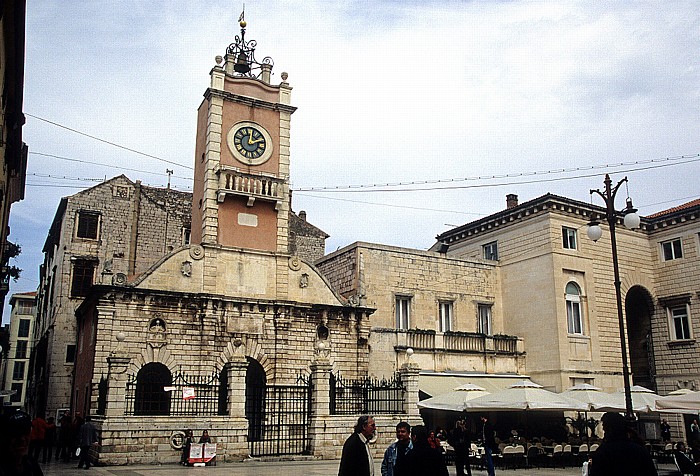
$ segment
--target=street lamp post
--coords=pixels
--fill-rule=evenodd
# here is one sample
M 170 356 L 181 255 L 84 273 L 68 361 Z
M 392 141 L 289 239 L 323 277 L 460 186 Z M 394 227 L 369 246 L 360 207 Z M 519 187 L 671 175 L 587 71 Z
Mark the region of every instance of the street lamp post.
M 606 174 L 604 182 L 605 188 L 603 192 L 597 189 L 591 189 L 590 193 L 599 195 L 604 200 L 606 207 L 605 217 L 609 225 L 612 255 L 618 320 L 622 358 L 623 375 L 625 399 L 626 417 L 632 419 L 634 415 L 632 402 L 625 330 L 625 325 L 622 306 L 621 287 L 616 238 L 616 226 L 618 217 L 622 216 L 626 227 L 632 229 L 639 228 L 640 219 L 632 205 L 631 198 L 627 198 L 627 207 L 621 212 L 616 212 L 614 205 L 615 197 L 621 185 L 627 182 L 627 177 L 621 180 L 613 188 L 611 178 Z M 602 235 L 602 230 L 597 222 L 593 221 L 589 224 L 587 234 L 595 243 Z

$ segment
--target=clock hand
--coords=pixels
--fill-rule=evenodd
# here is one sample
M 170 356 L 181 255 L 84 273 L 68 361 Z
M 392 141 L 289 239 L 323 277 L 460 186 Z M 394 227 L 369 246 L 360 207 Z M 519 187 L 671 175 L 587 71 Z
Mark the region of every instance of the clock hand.
M 251 145 L 264 141 L 264 138 L 262 137 L 253 141 L 252 139 L 252 135 L 251 134 L 248 138 L 248 144 Z

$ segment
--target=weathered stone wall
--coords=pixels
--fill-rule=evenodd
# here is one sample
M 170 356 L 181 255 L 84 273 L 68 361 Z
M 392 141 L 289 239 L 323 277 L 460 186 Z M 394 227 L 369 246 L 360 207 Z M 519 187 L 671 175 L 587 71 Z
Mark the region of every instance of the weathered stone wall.
M 306 212 L 300 212 L 301 217 L 290 210 L 289 217 L 289 254 L 296 255 L 309 262 L 313 263 L 323 257 L 325 253 L 325 241 L 328 236 L 327 234 L 306 221 Z

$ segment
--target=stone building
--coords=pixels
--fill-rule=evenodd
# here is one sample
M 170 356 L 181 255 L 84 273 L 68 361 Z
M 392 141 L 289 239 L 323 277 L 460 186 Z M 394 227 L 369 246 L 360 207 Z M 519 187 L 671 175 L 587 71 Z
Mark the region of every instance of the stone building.
M 61 200 L 43 248 L 44 262 L 40 268 L 40 282 L 37 303 L 37 324 L 34 330 L 33 366 L 30 378 L 31 391 L 28 405 L 32 410 L 50 415 L 61 409 L 71 409 L 71 389 L 76 351 L 75 309 L 80 305 L 94 283 L 125 283 L 128 276 L 141 273 L 169 251 L 188 243 L 190 230 L 191 193 L 148 187 L 121 175 Z M 76 412 L 86 409 L 73 407 Z
M 0 158 L 2 165 L 0 169 L 0 297 L 3 303 L 9 288 L 9 279 L 16 276 L 8 262 L 16 254 L 17 248 L 7 239 L 10 232 L 9 221 L 12 204 L 24 198 L 28 147 L 23 141 L 22 130 L 25 120 L 23 110 L 26 0 L 7 0 L 0 3 L 0 89 L 2 93 L 2 100 L 0 104 Z
M 527 355 L 525 370 L 535 380 L 553 390 L 561 391 L 577 383 L 590 383 L 609 391 L 618 391 L 623 387 L 619 328 L 617 316 L 610 237 L 606 230 L 600 240 L 593 242 L 586 235 L 588 223 L 606 215 L 603 208 L 556 195 L 548 194 L 520 204 L 515 195 L 509 195 L 505 210 L 441 234 L 432 249 L 446 249 L 448 256 L 487 259 L 500 268 L 502 305 L 505 333 L 523 336 Z M 695 201 L 642 218 L 640 229 L 628 230 L 621 224 L 616 230 L 626 335 L 632 384 L 645 386 L 663 395 L 680 388 L 700 390 L 700 361 L 696 337 L 700 331 L 700 314 L 698 310 L 700 226 L 700 201 Z M 676 437 L 682 435 L 682 423 L 676 421 Z
M 24 408 L 26 395 L 30 356 L 32 330 L 35 324 L 36 306 L 36 292 L 13 294 L 10 299 L 11 313 L 10 320 L 7 359 L 3 361 L 0 367 L 0 390 L 10 391 L 14 394 L 0 398 L 3 403 L 3 412 L 8 410 L 8 407 L 15 409 Z M 2 372 L 3 368 L 5 372 L 3 376 Z
M 254 42 L 245 42 L 245 21 L 240 35 L 210 72 L 211 81 L 198 112 L 190 244 L 173 249 L 149 267 L 122 280 L 96 282 L 77 310 L 77 340 L 73 408 L 97 415 L 102 438 L 100 460 L 109 464 L 179 460 L 178 432 L 184 428 L 207 429 L 216 440 L 218 460 L 287 453 L 337 457 L 363 401 L 352 386 L 333 392 L 335 376 L 354 381 L 368 376 L 371 307 L 344 299 L 309 260 L 322 256 L 326 234 L 290 212 L 289 168 L 290 158 L 291 89 L 285 72 L 279 85 L 271 84 L 272 60 L 255 60 Z M 380 403 L 388 425 L 397 418 L 417 419 L 417 371 L 406 362 L 397 385 L 390 385 Z
M 505 335 L 505 328 L 499 268 L 492 262 L 481 259 L 461 259 L 440 253 L 358 242 L 328 255 L 315 263 L 336 290 L 348 299 L 376 309 L 372 316 L 369 343 L 371 350 L 369 369 L 371 375 L 388 376 L 401 366 L 407 349 L 413 349 L 412 361 L 421 369 L 421 392 L 434 397 L 435 383 L 439 376 L 461 376 L 476 384 L 483 378 L 490 378 L 497 374 L 518 375 L 524 370 L 525 360 L 522 338 Z M 450 379 L 450 390 L 456 385 L 454 379 Z M 504 379 L 504 385 L 512 380 Z

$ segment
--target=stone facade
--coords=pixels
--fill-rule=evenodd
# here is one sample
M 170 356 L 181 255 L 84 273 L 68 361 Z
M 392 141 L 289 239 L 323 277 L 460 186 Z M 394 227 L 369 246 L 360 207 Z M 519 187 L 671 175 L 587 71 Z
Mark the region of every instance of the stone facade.
M 36 310 L 36 292 L 13 294 L 10 299 L 11 312 L 8 341 L 3 346 L 2 355 L 0 355 L 0 368 L 4 373 L 0 372 L 0 390 L 15 391 L 13 395 L 0 398 L 4 406 L 3 410 L 8 412 L 8 407 L 20 409 L 25 407 L 30 359 L 32 344 L 31 338 L 35 324 Z
M 623 387 L 620 352 L 620 336 L 615 295 L 610 237 L 606 228 L 601 239 L 594 243 L 585 234 L 589 221 L 605 215 L 603 208 L 549 194 L 519 205 L 513 203 L 508 209 L 441 234 L 433 249 L 448 246 L 448 256 L 484 258 L 485 248 L 497 242 L 498 257 L 494 262 L 500 270 L 505 331 L 524 337 L 527 354 L 526 371 L 536 381 L 558 392 L 576 383 L 589 382 L 608 391 L 617 391 Z M 680 388 L 700 389 L 700 362 L 696 337 L 700 331 L 700 316 L 697 305 L 700 270 L 698 265 L 700 201 L 696 201 L 643 218 L 640 229 L 632 231 L 625 228 L 620 217 L 616 232 L 626 337 L 632 382 L 652 389 L 663 395 Z M 575 283 L 580 290 L 579 300 L 583 324 L 581 332 L 570 332 L 567 319 L 567 283 Z M 576 234 L 576 245 L 567 247 L 564 235 L 567 230 Z M 675 419 L 674 438 L 683 437 L 683 427 L 681 419 Z M 679 320 L 687 323 L 687 328 L 676 329 Z
M 323 257 L 316 264 L 334 288 L 351 301 L 377 309 L 371 319 L 372 330 L 369 336 L 370 354 L 369 373 L 379 377 L 389 376 L 406 361 L 405 351 L 409 348 L 414 350 L 413 362 L 423 370 L 439 372 L 456 371 L 475 373 L 522 373 L 525 360 L 521 338 L 503 336 L 505 328 L 501 300 L 499 268 L 493 264 L 482 260 L 453 258 L 438 253 L 366 243 L 356 243 Z M 397 326 L 396 308 L 398 299 L 409 299 L 409 325 Z M 491 329 L 486 336 L 478 327 L 478 306 L 488 306 L 491 316 Z M 445 305 L 449 308 L 449 329 L 441 328 L 440 313 Z
M 75 310 L 83 300 L 85 292 L 76 293 L 74 279 L 82 286 L 98 283 L 126 282 L 127 276 L 143 272 L 169 250 L 182 247 L 189 236 L 191 194 L 172 190 L 162 190 L 146 187 L 121 175 L 99 185 L 62 199 L 44 246 L 45 260 L 41 267 L 35 340 L 35 363 L 31 377 L 33 400 L 28 403 L 33 410 L 54 414 L 57 410 L 71 408 L 71 386 L 73 378 L 73 362 L 76 346 Z M 83 279 L 77 280 L 76 272 L 83 272 Z M 88 266 L 79 270 L 82 263 Z

